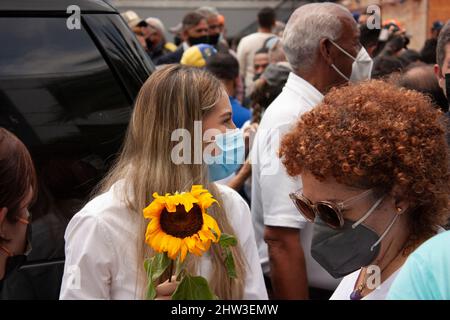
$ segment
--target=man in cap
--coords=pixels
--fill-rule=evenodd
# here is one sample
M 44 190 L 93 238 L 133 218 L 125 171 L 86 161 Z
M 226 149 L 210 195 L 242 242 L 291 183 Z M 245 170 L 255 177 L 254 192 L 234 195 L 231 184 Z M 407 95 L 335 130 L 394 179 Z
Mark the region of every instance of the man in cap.
M 147 27 L 145 28 L 144 35 L 146 39 L 148 51 L 150 56 L 153 60 L 157 59 L 162 56 L 170 53 L 176 51 L 177 47 L 172 43 L 166 41 L 166 31 L 164 26 L 160 19 L 152 17 L 148 17 L 145 21 L 147 23 Z

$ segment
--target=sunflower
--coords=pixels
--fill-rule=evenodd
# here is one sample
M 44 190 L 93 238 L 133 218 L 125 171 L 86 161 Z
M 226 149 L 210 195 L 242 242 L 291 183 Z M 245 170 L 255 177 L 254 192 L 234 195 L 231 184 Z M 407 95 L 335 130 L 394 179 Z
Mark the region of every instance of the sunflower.
M 200 256 L 209 249 L 211 242 L 218 242 L 220 237 L 221 232 L 215 219 L 206 213 L 206 209 L 216 202 L 212 195 L 201 185 L 193 185 L 190 192 L 160 195 L 156 191 L 153 195 L 154 199 L 150 205 L 143 210 L 144 217 L 151 220 L 147 227 L 145 238 L 145 242 L 157 252 L 167 252 L 170 259 L 175 260 L 180 253 L 180 261 L 183 262 L 188 252 Z

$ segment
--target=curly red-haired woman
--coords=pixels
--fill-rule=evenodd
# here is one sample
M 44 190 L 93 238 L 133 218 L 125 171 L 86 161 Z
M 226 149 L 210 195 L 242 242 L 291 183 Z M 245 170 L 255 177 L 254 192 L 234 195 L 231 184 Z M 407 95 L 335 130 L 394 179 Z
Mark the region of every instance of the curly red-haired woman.
M 291 176 L 301 176 L 303 188 L 290 195 L 299 210 L 305 218 L 314 223 L 314 234 L 311 247 L 311 255 L 335 278 L 344 277 L 331 299 L 384 299 L 391 284 L 408 255 L 420 244 L 438 232 L 447 221 L 449 212 L 449 161 L 442 113 L 434 108 L 426 97 L 417 92 L 399 88 L 381 81 L 372 81 L 332 90 L 318 106 L 310 112 L 303 115 L 298 123 L 284 138 L 280 152 L 283 162 Z

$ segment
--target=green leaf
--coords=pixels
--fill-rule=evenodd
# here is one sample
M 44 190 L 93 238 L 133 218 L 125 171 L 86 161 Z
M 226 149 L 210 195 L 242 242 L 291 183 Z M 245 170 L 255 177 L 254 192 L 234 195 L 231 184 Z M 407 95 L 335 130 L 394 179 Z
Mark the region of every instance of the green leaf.
M 155 281 L 162 275 L 169 265 L 170 265 L 171 261 L 165 253 L 157 253 L 151 258 L 144 260 L 144 266 L 148 279 L 148 283 L 146 293 L 146 299 L 153 300 L 156 296 L 156 290 Z
M 226 247 L 225 252 L 226 255 L 224 263 L 227 270 L 228 276 L 231 278 L 235 278 L 237 277 L 236 272 L 234 259 L 231 251 L 228 247 L 227 249 Z
M 166 253 L 157 253 L 152 259 L 151 269 L 152 271 L 152 280 L 155 281 L 162 275 L 169 266 L 172 261 L 167 255 Z
M 156 297 L 156 288 L 154 283 L 152 282 L 148 282 L 146 293 L 146 299 L 149 300 L 154 300 Z
M 146 293 L 146 299 L 149 300 L 154 300 L 156 296 L 156 287 L 153 280 L 152 279 L 152 271 L 151 267 L 153 258 L 149 259 L 146 259 L 144 262 L 144 268 L 145 268 L 148 280 L 147 288 Z
M 172 296 L 172 300 L 214 300 L 217 298 L 211 290 L 206 279 L 200 276 L 185 275 L 175 291 Z
M 232 235 L 222 233 L 220 238 L 219 241 L 220 246 L 224 248 L 231 246 L 236 246 L 237 244 L 237 239 Z

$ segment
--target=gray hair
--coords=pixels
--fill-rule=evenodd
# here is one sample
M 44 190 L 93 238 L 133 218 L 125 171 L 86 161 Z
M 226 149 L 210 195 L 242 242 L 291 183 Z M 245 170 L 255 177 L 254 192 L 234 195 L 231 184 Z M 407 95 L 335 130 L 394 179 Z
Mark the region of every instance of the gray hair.
M 450 44 L 450 20 L 449 20 L 442 29 L 438 37 L 436 53 L 436 59 L 438 66 L 442 69 L 445 57 L 445 49 L 447 44 Z
M 212 16 L 217 16 L 219 15 L 219 11 L 214 7 L 206 6 L 204 6 L 199 8 L 195 11 L 205 16 L 207 19 L 211 17 Z
M 279 38 L 275 40 L 275 44 L 269 49 L 269 59 L 270 63 L 275 63 L 285 61 L 287 61 L 286 56 L 284 52 L 283 47 L 281 43 L 281 38 L 280 40 Z
M 291 16 L 284 31 L 282 41 L 285 54 L 294 71 L 309 71 L 313 66 L 317 50 L 321 39 L 326 38 L 336 41 L 340 36 L 342 29 L 342 24 L 339 17 L 335 12 L 340 11 L 347 12 L 351 16 L 350 12 L 344 7 L 340 5 L 332 3 L 311 3 L 299 7 Z

